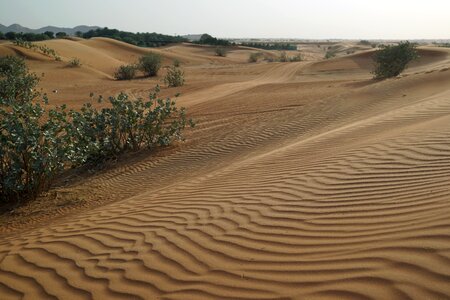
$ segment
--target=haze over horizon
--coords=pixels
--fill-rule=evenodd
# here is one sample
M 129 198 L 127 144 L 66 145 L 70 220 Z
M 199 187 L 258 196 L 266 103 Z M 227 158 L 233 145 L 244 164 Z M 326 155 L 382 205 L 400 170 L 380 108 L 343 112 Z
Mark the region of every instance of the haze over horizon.
M 321 0 L 317 1 L 271 0 L 263 1 L 251 0 L 239 1 L 235 0 L 221 1 L 194 0 L 190 1 L 175 0 L 159 1 L 130 0 L 126 3 L 116 0 L 107 1 L 93 0 L 62 1 L 44 0 L 37 2 L 22 0 L 7 1 L 0 0 L 0 24 L 7 25 L 17 23 L 34 29 L 50 25 L 62 27 L 73 27 L 79 25 L 95 25 L 135 32 L 155 32 L 174 35 L 209 33 L 216 36 L 234 38 L 246 37 L 265 38 L 346 39 L 450 39 L 450 19 L 448 15 L 450 8 L 450 2 L 443 0 L 417 1 L 390 1 L 386 0 L 370 1 L 343 0 L 337 1 Z

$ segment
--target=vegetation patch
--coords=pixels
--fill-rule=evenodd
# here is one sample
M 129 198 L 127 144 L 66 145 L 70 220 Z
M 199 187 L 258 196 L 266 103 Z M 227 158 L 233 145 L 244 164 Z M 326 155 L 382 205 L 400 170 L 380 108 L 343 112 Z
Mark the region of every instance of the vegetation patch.
M 29 73 L 23 59 L 15 57 L 1 57 L 0 62 L 0 198 L 3 204 L 16 204 L 36 197 L 42 192 L 49 189 L 55 178 L 66 169 L 89 164 L 97 164 L 126 152 L 147 148 L 151 149 L 168 145 L 174 141 L 183 139 L 182 132 L 186 126 L 194 125 L 192 121 L 187 119 L 185 109 L 177 107 L 175 101 L 169 98 L 163 99 L 158 97 L 159 87 L 146 99 L 132 99 L 125 93 L 106 99 L 107 107 L 100 109 L 94 107 L 91 103 L 87 103 L 79 110 L 68 110 L 65 105 L 49 108 L 47 97 L 35 91 L 39 80 L 37 76 Z M 99 96 L 98 101 L 103 102 L 103 98 Z
M 382 48 L 375 53 L 374 58 L 375 69 L 372 73 L 374 74 L 374 78 L 378 79 L 382 79 L 389 78 L 397 76 L 403 72 L 407 68 L 408 64 L 419 57 L 417 52 L 416 45 L 407 41 L 408 42 L 402 42 L 397 45 L 383 45 Z
M 59 54 L 53 49 L 45 45 L 38 45 L 31 42 L 19 39 L 17 39 L 12 43 L 15 45 L 23 48 L 30 49 L 34 51 L 42 54 L 46 56 L 54 59 L 57 61 L 61 61 L 61 58 Z
M 77 58 L 71 58 L 73 59 L 69 60 L 69 67 L 81 67 L 81 65 L 82 65 L 80 60 Z
M 151 52 L 143 56 L 139 59 L 138 66 L 141 71 L 147 76 L 150 77 L 157 76 L 158 72 L 161 67 L 162 61 L 162 56 L 159 54 Z
M 170 66 L 172 67 L 169 67 L 166 75 L 164 79 L 165 84 L 169 87 L 176 87 L 183 86 L 185 81 L 184 76 L 184 71 L 181 69 L 175 66 Z
M 135 78 L 136 72 L 136 66 L 134 65 L 121 65 L 117 70 L 115 74 L 114 75 L 115 79 L 120 80 L 130 80 L 134 78 Z

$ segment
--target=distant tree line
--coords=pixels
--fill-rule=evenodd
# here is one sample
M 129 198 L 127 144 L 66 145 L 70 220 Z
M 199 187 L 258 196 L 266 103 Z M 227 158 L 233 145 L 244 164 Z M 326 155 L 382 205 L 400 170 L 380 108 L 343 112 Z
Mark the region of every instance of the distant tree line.
M 240 45 L 248 47 L 263 49 L 268 50 L 297 50 L 297 46 L 293 44 L 285 43 L 259 43 L 253 42 L 255 43 L 243 43 Z
M 12 32 L 13 31 L 5 33 L 0 32 L 0 40 L 12 40 L 35 41 L 39 41 L 48 40 L 56 38 L 63 38 L 67 36 L 68 35 L 64 32 L 59 32 L 55 33 L 51 31 L 45 31 L 47 32 L 36 34 L 38 33 L 20 33 Z
M 197 44 L 209 45 L 220 46 L 227 46 L 234 45 L 227 40 L 221 39 L 220 39 L 213 37 L 210 35 L 205 33 L 205 34 L 202 35 L 199 41 L 195 42 Z
M 173 43 L 187 42 L 187 39 L 180 36 L 174 36 L 166 35 L 155 33 L 135 33 L 122 31 L 115 29 L 110 29 L 106 27 L 105 28 L 101 28 L 82 33 L 77 32 L 76 35 L 87 39 L 94 37 L 103 37 L 115 39 L 121 41 L 138 46 L 145 47 L 157 47 L 162 46 Z

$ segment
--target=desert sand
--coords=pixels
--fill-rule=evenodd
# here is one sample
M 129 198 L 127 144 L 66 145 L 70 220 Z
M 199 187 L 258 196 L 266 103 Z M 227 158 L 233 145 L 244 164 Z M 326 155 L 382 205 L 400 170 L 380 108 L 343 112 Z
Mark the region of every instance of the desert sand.
M 185 69 L 187 84 L 180 88 L 161 90 L 165 97 L 181 92 L 178 104 L 185 107 L 199 125 L 186 133 L 187 141 L 153 154 L 132 154 L 104 170 L 55 187 L 48 197 L 27 207 L 34 212 L 3 221 L 0 238 L 0 299 L 450 299 L 450 50 L 445 48 L 419 47 L 421 58 L 398 78 L 381 81 L 371 80 L 372 50 L 342 43 L 337 59 L 323 60 L 324 52 L 315 46 L 304 48 L 305 62 L 247 64 L 248 54 L 259 50 L 237 47 L 224 58 L 214 56 L 214 48 L 182 44 L 151 50 L 163 54 L 165 66 L 177 58 Z M 88 100 L 90 91 L 107 96 L 123 91 L 143 98 L 163 78 L 164 69 L 158 78 L 118 82 L 113 80 L 113 72 L 119 65 L 132 62 L 148 50 L 108 39 L 96 38 L 89 40 L 55 40 L 44 43 L 59 52 L 65 61 L 77 56 L 83 64 L 81 68 L 68 68 L 65 62 L 56 62 L 41 55 L 6 44 L 0 45 L 0 54 L 24 55 L 32 71 L 45 74 L 40 85 L 54 104 L 67 103 L 75 109 Z M 355 50 L 354 54 L 346 55 L 346 49 Z

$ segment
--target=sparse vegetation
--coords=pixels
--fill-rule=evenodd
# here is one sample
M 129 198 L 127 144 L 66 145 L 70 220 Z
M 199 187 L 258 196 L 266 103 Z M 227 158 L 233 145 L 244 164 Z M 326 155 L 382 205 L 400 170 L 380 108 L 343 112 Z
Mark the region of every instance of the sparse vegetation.
M 79 59 L 75 57 L 76 58 L 71 58 L 73 59 L 69 60 L 69 66 L 72 67 L 80 67 L 82 65 L 80 60 Z
M 150 77 L 157 76 L 158 72 L 161 67 L 162 61 L 162 56 L 159 54 L 151 52 L 140 58 L 138 64 L 139 68 L 146 76 Z
M 165 84 L 169 87 L 176 87 L 183 86 L 185 81 L 184 76 L 184 71 L 181 69 L 175 66 L 170 66 L 172 67 L 169 67 L 166 75 L 164 79 Z
M 229 41 L 221 39 L 218 39 L 206 33 L 201 36 L 199 41 L 195 43 L 200 44 L 217 46 L 228 46 L 232 44 Z
M 115 29 L 110 29 L 106 27 L 104 28 L 100 28 L 83 33 L 76 34 L 77 36 L 82 37 L 88 39 L 94 37 L 105 37 L 114 39 L 125 42 L 131 44 L 143 47 L 156 47 L 163 46 L 168 44 L 175 43 L 187 42 L 187 39 L 179 36 L 173 36 L 154 33 L 135 33 L 122 31 Z
M 181 65 L 181 62 L 177 59 L 176 58 L 173 62 L 173 66 L 178 67 L 182 66 Z
M 334 50 L 330 49 L 328 49 L 325 55 L 325 59 L 330 59 L 336 57 L 336 52 Z
M 136 66 L 134 65 L 121 65 L 117 70 L 114 76 L 116 80 L 130 80 L 134 78 L 136 74 Z
M 289 59 L 286 52 L 284 51 L 283 50 L 280 54 L 279 58 L 278 59 L 279 62 L 288 62 L 289 60 Z
M 303 57 L 300 52 L 299 54 L 298 52 L 298 54 L 291 57 L 289 57 L 289 61 L 292 62 L 298 62 L 303 61 Z
M 361 45 L 370 46 L 371 46 L 372 43 L 370 41 L 366 40 L 360 40 L 359 44 Z
M 416 45 L 411 43 L 407 41 L 408 42 L 402 42 L 397 45 L 392 45 L 382 46 L 382 49 L 377 51 L 374 56 L 375 68 L 373 72 L 375 78 L 380 79 L 390 78 L 397 76 L 403 72 L 410 62 L 418 58 L 418 53 L 416 49 Z
M 24 62 L 20 57 L 2 57 L 0 62 L 0 198 L 3 204 L 14 204 L 37 197 L 40 193 L 48 189 L 56 177 L 67 168 L 80 166 L 89 163 L 98 163 L 127 151 L 134 151 L 145 148 L 152 149 L 156 147 L 169 145 L 174 140 L 182 139 L 182 130 L 189 125 L 193 126 L 193 121 L 187 120 L 184 108 L 179 109 L 171 98 L 164 99 L 158 98 L 159 87 L 150 95 L 148 100 L 138 99 L 130 99 L 128 95 L 122 93 L 115 97 L 108 98 L 108 108 L 97 109 L 90 103 L 85 104 L 80 111 L 68 110 L 65 105 L 52 108 L 47 107 L 47 99 L 35 91 L 39 79 L 33 74 L 29 74 Z
M 240 45 L 248 47 L 263 49 L 268 50 L 297 50 L 297 46 L 295 44 L 283 43 L 243 43 Z
M 56 34 L 56 38 L 63 38 L 67 37 L 67 34 L 64 32 L 57 32 Z
M 217 47 L 215 51 L 216 56 L 225 57 L 227 56 L 227 52 L 225 48 L 221 47 Z
M 53 49 L 45 45 L 38 45 L 29 41 L 27 41 L 20 39 L 15 39 L 13 43 L 14 45 L 28 49 L 30 49 L 36 52 L 40 53 L 44 55 L 52 58 L 56 60 L 57 61 L 61 61 L 61 58 L 57 52 Z
M 250 53 L 248 61 L 250 63 L 254 63 L 258 62 L 259 58 L 263 56 L 263 53 L 261 52 L 252 52 L 254 53 Z

